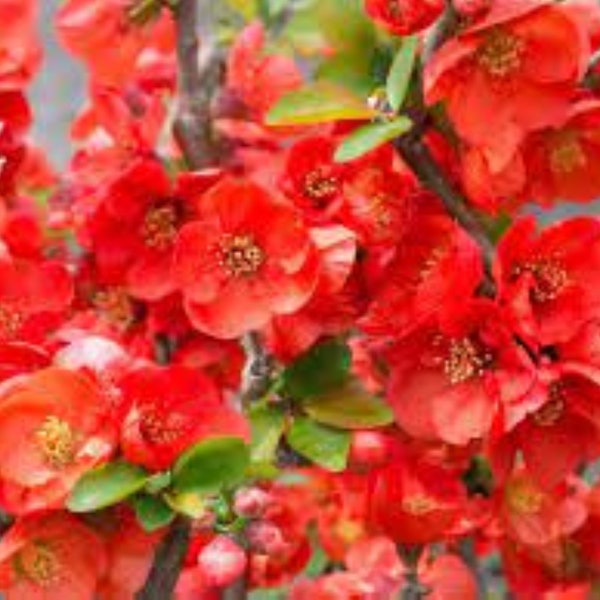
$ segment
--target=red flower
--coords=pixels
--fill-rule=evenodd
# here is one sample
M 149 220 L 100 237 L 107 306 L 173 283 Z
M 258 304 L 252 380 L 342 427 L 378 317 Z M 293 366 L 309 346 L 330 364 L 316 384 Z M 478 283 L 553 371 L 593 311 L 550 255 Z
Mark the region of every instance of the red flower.
M 565 115 L 577 81 L 585 71 L 590 52 L 588 36 L 579 19 L 566 5 L 536 0 L 524 2 L 496 2 L 485 18 L 445 44 L 436 54 L 426 70 L 425 83 L 427 100 L 430 104 L 446 99 L 449 114 L 460 135 L 471 145 L 491 147 L 498 160 L 511 155 L 526 132 L 559 122 Z
M 533 370 L 523 351 L 517 347 L 498 310 L 491 302 L 480 300 L 449 309 L 447 316 L 441 315 L 438 321 L 423 327 L 398 343 L 390 358 L 392 372 L 388 392 L 388 399 L 392 406 L 399 426 L 412 436 L 426 440 L 436 440 L 458 445 L 468 444 L 471 440 L 483 438 L 488 434 L 494 417 L 503 404 L 510 410 L 520 406 L 523 397 L 533 384 Z
M 124 283 L 132 295 L 147 300 L 156 300 L 164 297 L 174 291 L 174 283 L 171 277 L 171 266 L 175 241 L 180 227 L 193 215 L 195 202 L 200 195 L 215 182 L 219 175 L 218 171 L 211 171 L 180 175 L 173 186 L 165 170 L 156 160 L 139 159 L 134 162 L 106 188 L 101 197 L 99 205 L 87 223 L 85 233 L 89 237 L 101 278 L 116 283 Z
M 427 544 L 444 539 L 450 535 L 460 516 L 464 516 L 467 500 L 465 490 L 458 477 L 456 471 L 418 457 L 398 445 L 393 454 L 393 459 L 382 469 L 374 473 L 371 484 L 370 511 L 370 520 L 375 528 L 398 543 L 413 545 Z
M 458 288 L 467 297 L 473 293 L 481 282 L 483 273 L 480 254 L 472 239 L 436 210 L 433 214 L 420 216 L 413 221 L 411 230 L 399 244 L 395 259 L 384 272 L 381 285 L 373 292 L 373 300 L 366 314 L 360 321 L 361 328 L 371 335 L 389 338 L 405 335 L 428 319 L 454 298 Z
M 578 372 L 575 365 L 558 365 L 546 375 L 533 394 L 536 398 L 530 404 L 531 413 L 511 431 L 492 441 L 493 460 L 497 464 L 510 469 L 518 452 L 521 456 L 534 481 L 545 489 L 551 489 L 561 483 L 582 464 L 597 457 L 600 452 L 600 387 Z
M 528 472 L 522 469 L 514 473 L 502 488 L 498 491 L 497 498 L 499 504 L 498 513 L 507 536 L 511 539 L 527 546 L 539 546 L 560 544 L 562 538 L 573 533 L 586 521 L 587 509 L 585 502 L 585 495 L 582 485 L 573 480 L 567 484 L 563 484 L 551 490 L 545 490 L 535 483 Z
M 180 366 L 161 367 L 147 366 L 133 371 L 124 377 L 120 384 L 125 401 L 130 407 L 122 425 L 121 445 L 124 456 L 132 462 L 141 464 L 152 470 L 166 470 L 191 445 L 209 437 L 230 436 L 249 437 L 248 426 L 243 417 L 222 403 L 219 392 L 212 381 L 199 371 Z
M 365 0 L 365 8 L 369 15 L 378 23 L 393 33 L 400 36 L 406 36 L 426 28 L 434 22 L 442 13 L 445 5 L 444 0 Z
M 26 341 L 36 343 L 45 342 L 51 329 L 59 324 L 73 296 L 73 287 L 71 279 L 66 269 L 62 264 L 52 261 L 32 262 L 34 261 L 4 259 L 0 261 L 0 342 Z
M 97 585 L 106 567 L 105 549 L 101 540 L 91 529 L 69 514 L 58 512 L 42 516 L 20 519 L 2 538 L 0 545 L 0 587 L 7 600 L 91 600 L 96 596 Z
M 38 11 L 36 0 L 1 0 L 0 5 L 0 90 L 13 90 L 21 89 L 28 84 L 39 67 L 42 57 L 41 47 L 37 39 L 36 24 Z
M 332 137 L 318 136 L 303 139 L 295 143 L 289 151 L 281 184 L 282 189 L 286 194 L 303 212 L 310 221 L 317 222 L 329 222 L 339 210 L 343 201 L 344 167 L 333 160 L 336 144 Z
M 9 513 L 22 514 L 61 506 L 77 481 L 86 471 L 108 460 L 115 447 L 116 431 L 108 415 L 110 406 L 108 400 L 102 396 L 100 389 L 88 378 L 72 372 L 56 368 L 49 368 L 6 385 L 0 398 L 0 450 L 5 457 L 0 466 L 0 502 Z
M 501 240 L 498 250 L 498 258 L 495 271 L 499 282 L 501 300 L 506 306 L 519 333 L 533 344 L 545 346 L 567 341 L 579 327 L 596 316 L 600 307 L 600 288 L 595 279 L 600 271 L 600 221 L 590 218 L 567 219 L 537 234 L 534 218 L 527 218 L 516 223 Z
M 600 196 L 600 170 L 597 165 L 600 160 L 600 101 L 588 100 L 579 102 L 571 107 L 567 119 L 559 126 L 531 135 L 527 140 L 522 151 L 525 164 L 527 185 L 523 196 L 544 204 L 549 204 L 558 200 L 589 201 Z
M 126 82 L 133 72 L 138 58 L 144 48 L 155 42 L 155 33 L 160 27 L 164 27 L 162 20 L 167 21 L 171 29 L 173 25 L 166 11 L 157 22 L 142 25 L 134 22 L 135 18 L 132 7 L 133 3 L 126 0 L 69 0 L 59 9 L 56 22 L 60 40 L 67 50 L 84 61 L 94 80 L 106 84 L 119 86 Z
M 184 294 L 186 311 L 193 325 L 201 331 L 219 338 L 235 338 L 249 331 L 263 327 L 277 314 L 290 314 L 301 308 L 310 298 L 318 282 L 319 268 L 318 255 L 307 231 L 296 214 L 290 207 L 277 203 L 265 190 L 249 182 L 230 179 L 219 184 L 203 196 L 198 208 L 199 220 L 185 226 L 179 236 L 175 252 L 175 277 Z

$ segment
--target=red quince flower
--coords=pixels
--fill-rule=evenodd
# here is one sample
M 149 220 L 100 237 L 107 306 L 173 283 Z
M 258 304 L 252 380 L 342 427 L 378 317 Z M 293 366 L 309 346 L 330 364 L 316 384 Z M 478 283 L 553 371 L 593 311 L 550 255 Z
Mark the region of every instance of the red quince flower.
M 537 233 L 535 219 L 531 217 L 520 220 L 505 234 L 499 245 L 495 268 L 496 278 L 500 283 L 500 298 L 512 318 L 514 326 L 523 338 L 535 345 L 548 346 L 566 341 L 571 338 L 578 328 L 593 318 L 600 308 L 600 287 L 593 282 L 600 268 L 600 221 L 592 218 L 576 218 L 563 221 Z
M 124 455 L 129 461 L 143 465 L 152 470 L 163 470 L 169 468 L 182 452 L 195 443 L 210 437 L 227 436 L 238 436 L 248 440 L 249 432 L 247 423 L 240 414 L 223 404 L 218 390 L 212 381 L 200 372 L 186 367 L 173 365 L 168 367 L 147 366 L 136 369 L 124 376 L 119 385 L 129 410 L 123 421 L 121 433 L 121 446 Z
M 600 156 L 600 100 L 583 100 L 572 106 L 565 121 L 559 126 L 535 133 L 528 137 L 522 150 L 526 173 L 527 186 L 522 196 L 547 205 L 559 200 L 587 202 L 600 196 L 600 173 L 597 167 Z
M 426 100 L 431 104 L 446 100 L 449 116 L 463 139 L 474 146 L 491 148 L 496 159 L 502 161 L 513 153 L 522 139 L 524 133 L 559 122 L 564 118 L 576 84 L 586 69 L 590 51 L 589 37 L 580 20 L 567 5 L 538 0 L 522 2 L 495 2 L 484 19 L 448 42 L 437 52 L 425 73 Z
M 52 367 L 5 384 L 0 397 L 0 448 L 5 457 L 0 466 L 0 502 L 10 513 L 23 514 L 62 506 L 66 498 L 77 481 L 86 471 L 108 460 L 113 452 L 116 442 L 116 429 L 109 416 L 109 403 L 94 382 L 83 375 Z
M 394 260 L 383 272 L 382 281 L 373 291 L 373 299 L 366 314 L 360 321 L 361 328 L 370 335 L 388 338 L 406 335 L 428 319 L 456 297 L 456 290 L 460 289 L 467 296 L 475 292 L 482 280 L 483 272 L 479 250 L 469 236 L 436 210 L 433 214 L 426 214 L 416 218 L 411 229 L 399 243 Z
M 52 328 L 59 324 L 73 297 L 73 286 L 71 278 L 66 269 L 61 263 L 53 261 L 44 261 L 14 260 L 6 259 L 0 260 L 0 343 L 23 341 L 34 343 L 42 343 L 47 341 L 47 336 Z
M 307 303 L 315 289 L 319 275 L 319 257 L 308 231 L 303 225 L 297 213 L 290 207 L 279 203 L 262 188 L 250 182 L 228 179 L 217 185 L 202 197 L 198 205 L 198 220 L 184 226 L 179 235 L 175 251 L 174 276 L 184 294 L 186 311 L 192 323 L 198 330 L 218 338 L 235 338 L 251 330 L 264 327 L 274 315 L 293 313 Z
M 0 543 L 0 587 L 6 600 L 91 600 L 96 596 L 97 585 L 106 568 L 106 557 L 104 544 L 98 535 L 87 526 L 68 513 L 56 512 L 45 515 L 19 519 L 3 537 Z
M 560 543 L 561 539 L 571 534 L 581 527 L 587 517 L 586 494 L 581 484 L 574 479 L 549 490 L 545 490 L 535 483 L 530 474 L 524 469 L 520 469 L 511 475 L 503 487 L 497 491 L 498 513 L 505 533 L 509 538 L 526 546 L 538 547 Z
M 194 213 L 194 202 L 221 176 L 217 170 L 179 175 L 176 182 L 172 184 L 164 167 L 156 160 L 140 158 L 136 160 L 106 188 L 94 213 L 88 220 L 84 234 L 95 255 L 96 264 L 102 278 L 115 283 L 124 283 L 131 295 L 146 300 L 158 300 L 175 291 L 175 284 L 171 276 L 171 268 L 176 239 L 180 228 Z
M 37 36 L 36 25 L 38 13 L 38 3 L 34 0 L 1 0 L 0 5 L 0 91 L 8 90 L 12 91 L 22 89 L 31 81 L 41 62 L 42 56 L 42 50 Z
M 174 24 L 165 10 L 158 19 L 143 25 L 135 22 L 132 7 L 133 3 L 128 0 L 68 0 L 58 11 L 56 25 L 60 40 L 68 51 L 84 61 L 94 80 L 101 83 L 119 86 L 125 83 L 134 71 L 137 60 L 144 48 L 155 43 L 154 33 L 163 26 L 161 21 L 167 21 L 171 29 Z M 117 38 L 119 43 L 115 44 Z
M 504 404 L 509 408 L 520 403 L 533 384 L 534 378 L 533 368 L 524 351 L 515 344 L 511 332 L 502 321 L 502 315 L 494 304 L 485 300 L 475 300 L 449 310 L 448 316 L 440 315 L 437 323 L 433 322 L 400 341 L 390 355 L 391 377 L 388 388 L 388 400 L 393 407 L 398 425 L 413 437 L 464 446 L 473 440 L 483 438 L 488 434 L 494 417 Z
M 600 387 L 579 372 L 576 365 L 559 364 L 547 369 L 548 373 L 542 375 L 533 393 L 536 397 L 530 404 L 531 413 L 510 432 L 491 441 L 493 461 L 498 466 L 503 465 L 495 475 L 502 477 L 501 471 L 512 466 L 515 457 L 519 452 L 535 483 L 546 489 L 553 488 L 562 482 L 580 465 L 600 455 L 600 410 Z
M 443 0 L 365 0 L 365 8 L 368 14 L 379 24 L 395 34 L 401 36 L 406 36 L 429 27 L 442 13 L 445 5 Z
M 374 528 L 398 543 L 413 545 L 428 544 L 448 537 L 460 518 L 465 512 L 467 498 L 465 489 L 457 476 L 457 472 L 427 458 L 418 456 L 398 443 L 391 455 L 392 459 L 385 467 L 373 473 L 370 485 L 369 512 L 369 520 Z

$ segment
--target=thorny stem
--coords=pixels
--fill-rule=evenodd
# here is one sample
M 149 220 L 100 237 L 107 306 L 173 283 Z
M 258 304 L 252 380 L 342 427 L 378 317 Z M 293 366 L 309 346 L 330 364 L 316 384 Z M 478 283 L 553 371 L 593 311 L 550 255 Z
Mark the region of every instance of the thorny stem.
M 475 550 L 473 538 L 465 538 L 459 542 L 459 553 L 463 561 L 471 571 L 477 584 L 478 594 L 478 598 L 487 598 L 487 591 L 486 580 L 484 575 L 479 567 L 478 560 Z
M 399 545 L 398 552 L 402 559 L 406 567 L 405 580 L 400 596 L 401 600 L 423 600 L 429 594 L 429 589 L 422 585 L 419 580 L 418 567 L 419 560 L 423 550 L 422 546 L 407 546 Z

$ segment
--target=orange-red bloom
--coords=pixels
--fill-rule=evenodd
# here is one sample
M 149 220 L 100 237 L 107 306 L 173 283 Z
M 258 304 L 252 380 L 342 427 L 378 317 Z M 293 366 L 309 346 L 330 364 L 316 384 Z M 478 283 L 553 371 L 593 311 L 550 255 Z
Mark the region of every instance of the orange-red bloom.
M 192 444 L 212 436 L 230 436 L 249 437 L 248 425 L 242 416 L 222 403 L 220 395 L 212 380 L 196 370 L 181 366 L 160 367 L 148 366 L 133 371 L 124 377 L 120 386 L 126 403 L 130 408 L 122 426 L 121 445 L 125 457 L 132 462 L 141 464 L 153 470 L 163 470 L 169 468 L 179 455 Z
M 309 300 L 318 282 L 319 270 L 318 254 L 307 230 L 294 210 L 290 207 L 279 203 L 260 187 L 250 182 L 229 179 L 212 188 L 198 203 L 198 220 L 184 226 L 177 241 L 175 252 L 175 277 L 184 294 L 186 311 L 193 325 L 201 331 L 220 338 L 235 338 L 246 332 L 265 326 L 274 315 L 294 313 Z
M 108 416 L 108 402 L 90 379 L 76 373 L 56 368 L 49 368 L 13 382 L 7 382 L 0 396 L 0 451 L 4 457 L 0 464 L 0 503 L 9 513 L 22 514 L 61 506 L 77 480 L 88 470 L 110 458 L 116 444 L 116 431 Z
M 445 44 L 436 54 L 425 72 L 426 99 L 430 104 L 446 100 L 449 115 L 462 138 L 470 144 L 493 148 L 494 160 L 506 163 L 506 157 L 510 157 L 526 132 L 542 127 L 554 125 L 564 118 L 578 80 L 586 70 L 590 51 L 588 34 L 578 17 L 564 4 L 557 4 L 543 0 L 522 2 L 496 2 L 485 18 Z
M 21 519 L 4 535 L 0 544 L 0 588 L 6 600 L 93 600 L 96 596 L 97 585 L 106 567 L 106 558 L 104 545 L 98 535 L 76 518 L 66 513 L 59 512 L 37 517 L 28 517 Z
M 368 14 L 378 23 L 396 35 L 405 36 L 426 28 L 434 22 L 441 14 L 444 8 L 444 0 L 365 0 L 365 8 Z

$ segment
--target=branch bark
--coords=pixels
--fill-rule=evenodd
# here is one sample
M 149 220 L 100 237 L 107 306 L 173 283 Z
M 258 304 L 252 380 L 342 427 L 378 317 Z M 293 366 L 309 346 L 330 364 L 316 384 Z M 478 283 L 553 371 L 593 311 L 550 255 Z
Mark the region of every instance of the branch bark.
M 272 358 L 265 350 L 261 343 L 259 335 L 255 331 L 247 334 L 243 337 L 242 342 L 247 358 L 243 374 L 243 380 L 240 395 L 242 407 L 248 408 L 254 402 L 260 399 L 267 391 L 270 384 L 273 367 L 273 362 Z
M 174 135 L 188 165 L 193 169 L 199 169 L 216 164 L 220 156 L 219 145 L 212 128 L 211 106 L 215 91 L 219 88 L 223 74 L 223 57 L 215 41 L 211 18 L 215 3 L 210 0 L 202 0 L 202 42 L 200 46 L 197 33 L 199 10 L 198 0 L 178 0 L 174 10 L 177 38 L 178 88 L 178 106 L 174 126 Z
M 188 547 L 191 533 L 191 524 L 188 518 L 179 516 L 174 522 L 163 540 L 160 544 L 155 556 L 153 565 L 144 586 L 135 596 L 136 600 L 168 600 L 172 598 Z

